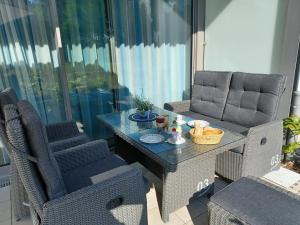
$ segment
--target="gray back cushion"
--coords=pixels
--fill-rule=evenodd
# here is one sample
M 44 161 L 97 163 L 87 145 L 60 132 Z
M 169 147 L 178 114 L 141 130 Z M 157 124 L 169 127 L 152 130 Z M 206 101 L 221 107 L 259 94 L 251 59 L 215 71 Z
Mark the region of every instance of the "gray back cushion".
M 33 163 L 25 158 L 21 155 L 12 150 L 11 156 L 17 167 L 20 177 L 28 195 L 29 200 L 33 205 L 35 209 L 40 216 L 42 215 L 42 208 L 44 203 L 48 200 L 44 188 L 44 181 L 40 178 L 40 174 L 35 163 Z M 10 104 L 4 107 L 4 115 L 6 122 L 6 128 L 7 136 L 11 144 L 20 151 L 27 154 L 31 154 L 30 153 L 23 129 L 21 123 L 20 119 L 18 116 L 19 114 L 15 105 Z
M 218 119 L 222 118 L 223 113 L 229 89 L 230 82 L 232 73 L 230 72 L 225 72 L 203 71 L 197 71 L 194 78 L 194 83 L 192 91 L 191 106 L 191 111 L 198 113 Z
M 38 161 L 37 165 L 46 186 L 47 193 L 50 200 L 60 197 L 66 194 L 66 190 L 64 184 L 57 162 L 55 159 L 53 154 L 49 147 L 46 133 L 44 125 L 42 123 L 38 114 L 31 104 L 27 101 L 21 101 L 17 104 L 19 112 L 21 115 L 21 121 L 23 125 L 31 153 L 33 156 L 37 157 Z
M 225 121 L 233 122 L 248 128 L 255 126 L 274 120 L 277 114 L 279 101 L 284 89 L 285 81 L 285 77 L 281 75 L 254 74 L 235 72 L 232 76 L 229 93 L 224 112 L 223 119 Z

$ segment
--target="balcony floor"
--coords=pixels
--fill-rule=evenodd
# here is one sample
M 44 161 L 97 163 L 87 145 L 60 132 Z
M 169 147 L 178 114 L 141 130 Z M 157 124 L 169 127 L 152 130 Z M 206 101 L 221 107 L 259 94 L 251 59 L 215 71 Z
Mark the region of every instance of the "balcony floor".
M 170 221 L 167 223 L 162 223 L 158 207 L 155 190 L 152 185 L 150 192 L 147 194 L 148 214 L 149 225 L 159 225 L 163 224 L 178 225 L 204 225 L 208 224 L 207 208 L 206 204 L 208 199 L 204 197 L 193 202 L 187 206 L 180 209 L 170 215 Z M 300 195 L 300 174 L 291 171 L 280 167 L 280 170 L 270 173 L 264 176 L 264 180 L 265 179 L 275 184 L 287 189 Z M 27 225 L 32 224 L 29 218 L 27 220 L 23 220 L 19 222 L 12 221 L 11 216 L 11 211 L 10 198 L 9 187 L 0 188 L 0 225 Z M 216 176 L 215 189 L 215 193 L 228 185 L 228 183 L 222 179 Z M 152 174 L 148 171 L 142 167 L 145 176 L 154 184 L 158 183 L 158 179 Z M 139 164 L 132 165 L 136 167 L 141 167 Z

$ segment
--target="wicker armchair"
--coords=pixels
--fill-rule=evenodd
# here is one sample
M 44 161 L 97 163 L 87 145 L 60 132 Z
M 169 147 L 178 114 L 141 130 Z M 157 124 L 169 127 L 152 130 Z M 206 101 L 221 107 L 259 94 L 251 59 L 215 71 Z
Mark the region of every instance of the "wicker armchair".
M 147 211 L 145 186 L 141 171 L 130 167 L 126 165 L 125 161 L 115 155 L 111 154 L 105 141 L 101 140 L 91 142 L 54 153 L 49 150 L 49 145 L 47 141 L 47 136 L 36 112 L 28 102 L 21 100 L 18 104 L 18 109 L 13 105 L 8 105 L 4 107 L 5 118 L 7 118 L 6 129 L 9 140 L 13 147 L 12 155 L 24 186 L 28 195 L 33 221 L 37 224 L 50 225 L 64 224 L 65 225 L 88 224 L 93 225 L 122 224 L 139 225 L 147 224 Z
M 82 144 L 87 143 L 89 139 L 86 134 L 80 133 L 76 125 L 76 121 L 68 121 L 46 125 L 46 129 L 47 135 L 49 142 L 50 147 L 53 152 L 57 152 L 64 149 L 76 146 Z M 11 192 L 11 197 L 12 205 L 14 213 L 14 217 L 17 221 L 24 217 L 29 215 L 28 207 L 27 207 L 22 204 L 28 202 L 27 195 L 18 174 L 14 161 L 11 156 L 10 178 Z M 17 104 L 18 100 L 16 94 L 13 89 L 8 88 L 0 92 L 0 118 L 1 122 L 0 127 L 0 136 L 3 143 L 7 150 L 10 156 L 12 150 L 10 144 L 8 143 L 7 136 L 5 129 L 4 106 L 10 104 Z

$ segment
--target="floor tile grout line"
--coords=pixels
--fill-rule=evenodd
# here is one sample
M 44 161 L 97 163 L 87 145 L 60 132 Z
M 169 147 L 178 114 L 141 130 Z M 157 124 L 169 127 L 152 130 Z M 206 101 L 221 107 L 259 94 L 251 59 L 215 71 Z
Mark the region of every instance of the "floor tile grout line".
M 194 218 L 190 218 L 192 219 L 183 224 L 185 225 L 191 222 L 193 222 L 193 219 L 196 219 L 198 217 L 205 216 L 203 215 L 208 213 L 208 210 L 204 211 L 206 212 L 201 213 L 195 217 Z
M 175 217 L 179 219 L 180 221 L 181 223 L 182 221 L 182 225 L 186 224 L 184 223 L 186 222 L 182 219 L 174 212 L 173 215 L 174 213 Z

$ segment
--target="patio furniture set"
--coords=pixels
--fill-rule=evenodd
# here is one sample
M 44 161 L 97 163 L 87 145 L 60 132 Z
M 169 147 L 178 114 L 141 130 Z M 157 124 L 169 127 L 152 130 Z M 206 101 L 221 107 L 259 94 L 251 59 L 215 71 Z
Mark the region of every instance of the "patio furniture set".
M 159 206 L 163 222 L 168 222 L 170 213 L 188 204 L 192 198 L 208 195 L 211 199 L 208 205 L 210 224 L 268 224 L 279 216 L 276 210 L 260 210 L 248 209 L 263 201 L 262 206 L 272 201 L 276 204 L 280 201 L 286 202 L 285 207 L 289 209 L 288 201 L 292 201 L 294 206 L 299 206 L 299 198 L 278 190 L 256 178 L 244 178 L 249 175 L 259 177 L 273 170 L 279 168 L 282 142 L 282 121 L 276 119 L 280 98 L 284 90 L 285 78 L 280 75 L 272 75 L 202 71 L 195 74 L 191 100 L 165 104 L 164 109 L 153 107 L 153 114 L 167 116 L 171 122 L 180 114 L 187 123 L 195 119 L 208 121 L 212 127 L 220 128 L 225 132 L 219 144 L 203 145 L 195 144 L 188 134 L 190 128 L 186 123 L 181 126 L 186 141 L 179 145 L 162 142 L 154 144 L 144 143 L 139 139 L 146 134 L 161 134 L 166 141 L 170 137 L 169 133 L 157 129 L 153 121 L 139 122 L 132 120 L 131 116 L 135 113 L 134 109 L 97 116 L 98 120 L 113 130 L 115 135 L 115 154 L 111 154 L 104 140 L 91 141 L 85 134 L 79 133 L 73 121 L 60 124 L 43 125 L 37 113 L 28 101 L 18 101 L 13 91 L 9 88 L 1 92 L 0 101 L 2 121 L 0 128 L 1 136 L 10 153 L 12 160 L 12 194 L 15 213 L 20 220 L 28 211 L 22 202 L 28 203 L 33 219 L 38 224 L 147 224 L 147 210 L 146 201 L 147 183 L 138 169 L 130 167 L 127 163 L 139 162 L 161 180 L 161 185 L 155 186 Z M 214 173 L 225 178 L 236 181 L 213 196 Z M 262 213 L 272 215 L 263 218 Z M 286 222 L 293 221 L 285 218 Z M 245 207 L 240 206 L 245 203 Z

